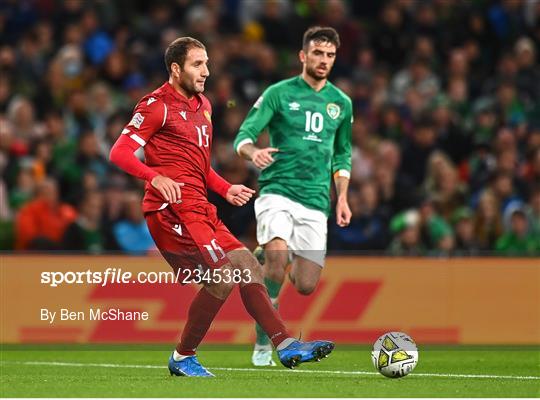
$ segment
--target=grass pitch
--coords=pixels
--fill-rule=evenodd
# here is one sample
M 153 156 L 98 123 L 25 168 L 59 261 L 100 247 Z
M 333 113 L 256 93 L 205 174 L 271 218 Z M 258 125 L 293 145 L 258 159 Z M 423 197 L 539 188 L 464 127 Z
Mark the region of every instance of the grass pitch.
M 364 346 L 338 346 L 331 356 L 319 363 L 303 364 L 293 372 L 282 367 L 255 368 L 250 365 L 250 346 L 207 346 L 200 349 L 199 356 L 201 363 L 218 376 L 212 379 L 170 377 L 166 365 L 170 349 L 162 346 L 113 346 L 109 345 L 75 346 L 31 346 L 3 345 L 1 349 L 0 370 L 1 380 L 0 396 L 5 397 L 540 397 L 540 349 L 536 347 L 420 347 L 420 358 L 418 366 L 408 377 L 390 380 L 375 372 L 371 363 L 369 348 Z

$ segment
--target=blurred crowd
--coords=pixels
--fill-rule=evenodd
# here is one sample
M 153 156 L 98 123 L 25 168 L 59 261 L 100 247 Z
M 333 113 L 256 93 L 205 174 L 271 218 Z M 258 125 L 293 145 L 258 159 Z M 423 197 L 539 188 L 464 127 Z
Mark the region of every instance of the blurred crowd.
M 213 165 L 227 180 L 256 188 L 257 170 L 235 154 L 231 144 L 250 106 L 268 85 L 301 72 L 298 54 L 304 29 L 315 24 L 332 25 L 340 34 L 342 44 L 330 79 L 352 98 L 354 108 L 353 141 L 353 166 L 349 197 L 353 218 L 348 228 L 340 228 L 329 218 L 329 250 L 337 252 L 373 252 L 397 255 L 430 255 L 434 256 L 496 254 L 519 256 L 540 255 L 540 73 L 537 54 L 540 49 L 540 0 L 390 0 L 386 1 L 302 0 L 152 0 L 3 0 L 0 4 L 0 246 L 4 250 L 65 250 L 98 254 L 113 250 L 142 255 L 154 247 L 140 208 L 143 184 L 108 164 L 108 152 L 126 123 L 137 100 L 167 79 L 163 58 L 164 49 L 175 38 L 189 34 L 207 45 L 211 73 L 205 94 L 212 100 L 214 130 Z M 210 194 L 228 228 L 251 247 L 255 244 L 253 204 L 236 209 L 214 194 Z

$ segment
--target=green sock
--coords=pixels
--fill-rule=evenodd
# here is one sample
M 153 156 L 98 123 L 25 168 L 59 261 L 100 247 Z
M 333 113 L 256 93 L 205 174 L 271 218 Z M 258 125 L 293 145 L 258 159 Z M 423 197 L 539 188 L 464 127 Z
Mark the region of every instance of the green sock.
M 264 282 L 266 287 L 270 298 L 271 298 L 273 304 L 276 309 L 278 308 L 278 304 L 277 300 L 282 284 L 266 278 L 265 277 Z M 268 337 L 260 325 L 256 323 L 256 344 L 260 346 L 270 346 L 270 341 Z
M 273 299 L 277 299 L 282 285 L 282 283 L 276 282 L 265 277 L 264 282 L 266 287 L 270 298 Z

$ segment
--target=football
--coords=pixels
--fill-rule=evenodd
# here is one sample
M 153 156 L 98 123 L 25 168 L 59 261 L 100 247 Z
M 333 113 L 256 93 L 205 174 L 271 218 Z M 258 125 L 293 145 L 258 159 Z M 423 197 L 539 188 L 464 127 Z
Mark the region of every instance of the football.
M 406 334 L 401 332 L 390 332 L 384 334 L 377 339 L 373 346 L 372 355 L 372 360 L 375 367 L 382 375 L 392 378 L 399 378 L 408 375 L 416 366 L 418 362 L 418 350 L 416 345 L 412 338 Z

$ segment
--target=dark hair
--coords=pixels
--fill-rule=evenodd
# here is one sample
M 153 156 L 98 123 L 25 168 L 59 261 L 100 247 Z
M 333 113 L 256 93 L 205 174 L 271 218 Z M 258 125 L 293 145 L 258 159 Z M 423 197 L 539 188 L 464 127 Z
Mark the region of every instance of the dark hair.
M 165 52 L 164 58 L 166 67 L 169 74 L 171 73 L 171 64 L 175 63 L 179 64 L 180 68 L 183 69 L 188 51 L 193 48 L 198 47 L 196 48 L 206 49 L 202 43 L 196 39 L 189 37 L 180 37 L 171 42 L 167 48 Z
M 527 215 L 525 211 L 521 208 L 515 208 L 511 213 L 511 217 L 512 219 L 517 216 L 522 218 L 526 220 L 527 220 Z
M 340 40 L 339 35 L 335 29 L 330 27 L 313 26 L 308 29 L 304 34 L 303 39 L 303 48 L 306 49 L 311 41 L 318 42 L 329 42 L 335 45 L 337 50 L 340 46 Z
M 422 113 L 414 122 L 414 126 L 416 130 L 423 129 L 433 129 L 435 125 L 434 122 L 433 117 L 428 113 Z

